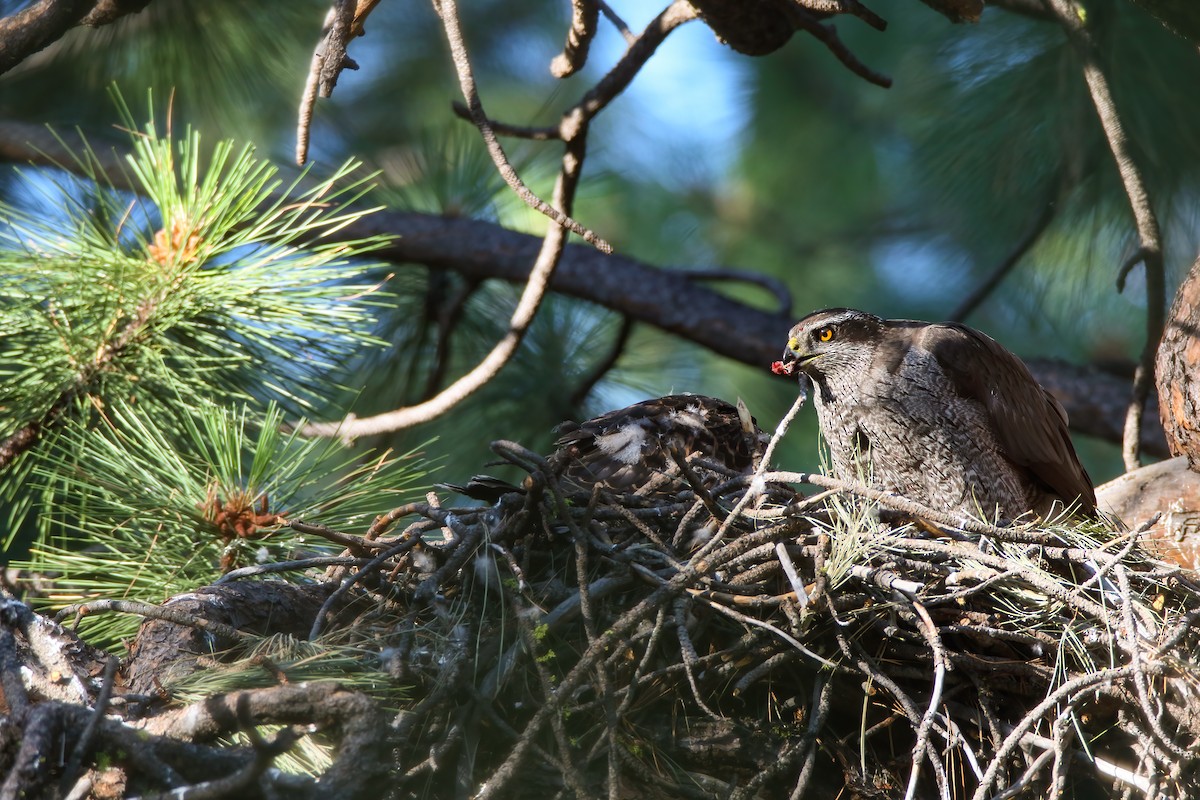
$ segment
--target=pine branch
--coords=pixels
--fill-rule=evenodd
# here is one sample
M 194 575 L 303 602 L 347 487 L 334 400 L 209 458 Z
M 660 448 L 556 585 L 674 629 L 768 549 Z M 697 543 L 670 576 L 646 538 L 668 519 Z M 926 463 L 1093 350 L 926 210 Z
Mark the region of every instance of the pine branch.
M 686 272 L 662 269 L 619 254 L 605 256 L 588 247 L 567 244 L 551 283 L 551 291 L 591 302 L 690 341 L 741 363 L 765 366 L 778 357 L 782 337 L 796 319 L 788 312 L 763 310 L 731 298 L 689 278 Z M 519 284 L 525 281 L 541 240 L 488 221 L 413 212 L 381 211 L 353 221 L 329 236 L 331 240 L 358 240 L 385 236 L 388 243 L 373 254 L 396 264 L 420 264 L 436 270 L 452 270 L 473 281 L 496 279 Z M 1073 431 L 1120 442 L 1128 396 L 1127 384 L 1119 377 L 1093 369 L 1034 358 L 1029 364 L 1037 379 L 1053 391 L 1069 413 Z M 62 147 L 40 127 L 0 123 L 0 158 L 44 164 L 61 161 Z M 1151 398 L 1142 435 L 1142 449 L 1150 455 L 1169 456 L 1160 426 L 1154 424 L 1155 407 Z M 120 187 L 120 174 L 112 182 Z

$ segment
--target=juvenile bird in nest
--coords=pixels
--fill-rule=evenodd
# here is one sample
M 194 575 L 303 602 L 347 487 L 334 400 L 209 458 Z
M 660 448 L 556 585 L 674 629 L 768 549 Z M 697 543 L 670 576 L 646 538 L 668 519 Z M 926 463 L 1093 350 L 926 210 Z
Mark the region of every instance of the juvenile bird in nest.
M 556 451 L 548 458 L 551 467 L 578 488 L 589 490 L 596 484 L 627 493 L 648 489 L 668 474 L 678 475 L 678 461 L 694 461 L 698 470 L 707 477 L 722 469 L 730 473 L 748 473 L 763 455 L 768 439 L 744 407 L 703 395 L 679 394 L 645 400 L 581 423 L 567 422 L 557 427 Z M 443 485 L 473 498 L 493 502 L 506 493 L 523 489 L 487 476 L 477 476 L 464 486 Z
M 834 476 L 898 494 L 939 510 L 1013 520 L 1032 513 L 1044 519 L 1069 507 L 1078 515 L 1094 516 L 1096 502 L 1093 486 L 1071 443 L 1065 410 L 1032 376 L 1021 360 L 985 334 L 960 324 L 883 319 L 858 310 L 838 308 L 813 312 L 792 327 L 782 359 L 771 366 L 774 372 L 811 381 L 820 430 L 828 445 Z

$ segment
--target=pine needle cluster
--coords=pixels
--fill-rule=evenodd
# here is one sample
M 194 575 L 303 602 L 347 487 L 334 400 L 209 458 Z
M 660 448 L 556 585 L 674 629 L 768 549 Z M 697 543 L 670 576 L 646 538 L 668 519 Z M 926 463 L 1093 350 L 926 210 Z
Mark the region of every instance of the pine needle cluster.
M 396 505 L 422 472 L 409 457 L 353 451 L 338 441 L 306 441 L 286 432 L 285 421 L 340 393 L 337 370 L 363 349 L 375 346 L 373 306 L 379 303 L 368 254 L 383 240 L 330 241 L 327 236 L 371 212 L 363 201 L 371 180 L 351 161 L 320 178 L 307 172 L 289 184 L 251 147 L 223 141 L 204 149 L 196 132 L 161 132 L 153 120 L 138 131 L 127 105 L 115 97 L 131 146 L 115 168 L 88 145 L 77 152 L 70 170 L 24 174 L 24 203 L 0 205 L 0 504 L 8 522 L 0 535 L 9 554 L 30 553 L 26 567 L 54 582 L 39 588 L 55 605 L 100 597 L 163 601 L 173 593 L 207 584 L 235 566 L 320 548 L 279 533 L 281 523 L 311 515 L 336 524 L 356 524 Z M 132 631 L 135 618 L 111 618 L 92 632 L 109 645 Z

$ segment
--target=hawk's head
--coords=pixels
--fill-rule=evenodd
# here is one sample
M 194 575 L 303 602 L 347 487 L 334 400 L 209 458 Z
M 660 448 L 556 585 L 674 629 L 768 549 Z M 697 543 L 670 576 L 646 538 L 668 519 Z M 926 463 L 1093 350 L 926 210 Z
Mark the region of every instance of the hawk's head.
M 790 331 L 787 345 L 781 360 L 773 363 L 772 369 L 776 374 L 793 375 L 800 373 L 811 376 L 846 370 L 865 370 L 871 362 L 871 356 L 880 340 L 884 325 L 883 319 L 867 313 L 851 309 L 835 308 L 815 312 L 800 320 Z

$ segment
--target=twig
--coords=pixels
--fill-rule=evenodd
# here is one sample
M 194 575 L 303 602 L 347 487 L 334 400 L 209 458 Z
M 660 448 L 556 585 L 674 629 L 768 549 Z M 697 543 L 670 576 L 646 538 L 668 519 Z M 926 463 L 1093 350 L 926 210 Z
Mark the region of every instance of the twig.
M 351 37 L 363 35 L 363 22 L 380 0 L 336 0 L 324 19 L 321 37 L 313 53 L 301 98 L 298 111 L 295 158 L 297 164 L 303 166 L 307 160 L 312 122 L 317 97 L 330 98 L 342 69 L 358 69 L 358 65 L 346 54 Z
M 1040 722 L 1045 714 L 1067 700 L 1073 700 L 1092 687 L 1109 684 L 1128 678 L 1132 673 L 1131 666 L 1098 670 L 1067 681 L 1047 696 L 1021 719 L 996 750 L 982 780 L 972 796 L 972 800 L 984 800 L 989 797 L 1001 767 L 1032 727 Z
M 1140 467 L 1140 432 L 1145 406 L 1154 382 L 1154 360 L 1165 324 L 1166 296 L 1161 231 L 1141 172 L 1132 156 L 1122 121 L 1111 92 L 1108 78 L 1100 62 L 1094 41 L 1082 15 L 1070 0 L 1046 0 L 1049 8 L 1054 12 L 1082 62 L 1082 68 L 1097 114 L 1117 167 L 1135 220 L 1139 239 L 1139 251 L 1146 275 L 1147 308 L 1146 315 L 1146 340 L 1134 376 L 1132 397 L 1126 416 L 1122 450 L 1126 472 Z
M 698 17 L 696 9 L 685 0 L 674 0 L 671 4 L 656 16 L 646 28 L 629 47 L 617 64 L 585 95 L 573 109 L 564 114 L 561 129 L 564 140 L 570 141 L 573 137 L 571 129 L 580 123 L 585 123 L 601 111 L 626 88 L 644 65 L 673 30 L 683 24 Z
M 1151 788 L 1150 783 L 1146 778 L 1097 755 L 1080 750 L 1073 750 L 1073 757 L 1081 763 L 1093 766 L 1100 773 L 1126 785 L 1137 789 L 1150 796 Z M 1033 733 L 1025 733 L 1020 742 L 1022 746 L 1035 746 L 1045 751 L 1044 755 L 1053 755 L 1056 745 L 1053 740 Z M 1012 797 L 1017 795 L 1007 791 L 995 797 Z M 1017 787 L 1016 782 L 1010 789 Z
M 745 693 L 748 689 L 775 669 L 786 664 L 799 659 L 799 653 L 793 650 L 785 650 L 776 653 L 763 660 L 745 672 L 734 685 L 732 695 L 736 697 Z M 818 673 L 818 679 L 824 677 L 823 673 Z
M 239 568 L 226 573 L 216 580 L 212 585 L 221 585 L 245 578 L 275 573 L 306 570 L 313 567 L 326 566 L 360 566 L 365 563 L 365 559 L 361 558 L 342 556 L 324 556 L 296 560 L 255 565 Z
M 617 711 L 618 717 L 623 717 L 629 710 L 637 696 L 637 689 L 640 682 L 645 675 L 652 659 L 657 652 L 658 646 L 667 624 L 667 608 L 664 606 L 659 608 L 645 648 L 640 659 L 628 684 L 628 689 Z
M 912 769 L 905 795 L 905 800 L 914 800 L 920 771 L 919 767 L 923 755 L 927 753 L 932 760 L 936 755 L 928 745 L 930 731 L 933 725 L 942 696 L 946 671 L 949 665 L 937 628 L 927 611 L 919 602 L 912 601 L 912 606 L 922 622 L 921 631 L 932 651 L 934 664 L 934 682 L 927 708 L 916 731 L 916 741 L 913 748 Z M 946 783 L 939 781 L 939 790 L 943 798 L 949 799 L 949 789 Z
M 551 74 L 558 78 L 565 78 L 573 74 L 585 64 L 592 39 L 596 33 L 600 9 L 596 0 L 572 0 L 572 18 L 566 41 L 562 53 L 554 58 L 550 66 Z
M 336 544 L 341 545 L 353 551 L 371 552 L 389 548 L 393 545 L 394 541 L 373 541 L 367 538 L 337 531 L 320 524 L 294 520 L 288 522 L 286 526 L 301 534 L 318 536 Z
M 680 651 L 686 677 L 694 699 L 698 707 L 713 720 L 722 721 L 723 717 L 711 709 L 702 696 L 695 675 L 695 665 L 698 660 L 699 656 L 687 630 L 687 617 L 685 605 L 682 598 L 675 598 L 673 605 L 674 626 L 680 647 Z
M 615 27 L 625 40 L 627 44 L 631 44 L 635 41 L 637 37 L 623 20 L 612 9 L 606 1 L 602 0 L 595 1 L 604 17 Z
M 582 774 L 574 762 L 570 740 L 565 728 L 561 708 L 564 698 L 554 691 L 555 684 L 543 660 L 537 656 L 539 648 L 528 613 L 521 606 L 515 595 L 510 595 L 509 602 L 526 651 L 534 657 L 530 660 L 542 689 L 544 703 L 555 712 L 550 715 L 550 724 L 559 753 L 559 771 L 576 797 L 587 797 L 591 795 Z M 603 669 L 602 665 L 596 663 L 595 667 L 598 671 Z
M 1181 747 L 1175 743 L 1163 728 L 1160 719 L 1160 712 L 1153 708 L 1149 691 L 1149 681 L 1145 672 L 1144 663 L 1143 639 L 1139 632 L 1140 627 L 1133 613 L 1133 598 L 1127 572 L 1123 564 L 1118 564 L 1114 570 L 1117 577 L 1121 600 L 1122 625 L 1130 665 L 1133 670 L 1134 690 L 1143 714 L 1158 745 L 1178 760 L 1189 761 L 1197 757 L 1197 752 Z
M 722 541 L 743 510 L 757 497 L 761 495 L 768 479 L 764 473 L 768 470 L 776 448 L 807 399 L 806 392 L 800 391 L 789 410 L 781 420 L 765 449 L 761 461 L 755 471 L 748 489 L 742 495 L 728 515 L 722 522 L 716 533 L 691 559 L 690 564 L 703 564 L 705 559 Z M 745 536 L 742 541 L 747 541 Z
M 984 302 L 1041 237 L 1055 217 L 1057 207 L 1053 199 L 1043 205 L 1039 213 L 1025 234 L 1013 247 L 1001 262 L 996 265 L 984 281 L 971 292 L 949 315 L 948 320 L 962 322 Z
M 600 361 L 596 362 L 570 396 L 569 403 L 571 407 L 579 407 L 595 387 L 614 366 L 623 354 L 635 325 L 635 320 L 627 316 L 622 316 L 620 326 L 607 354 Z
M 500 175 L 514 192 L 528 205 L 553 221 L 557 226 L 574 232 L 602 252 L 611 254 L 612 246 L 569 216 L 569 203 L 558 203 L 561 210 L 550 205 L 535 195 L 522 181 L 509 161 L 484 110 L 476 88 L 473 71 L 459 24 L 456 0 L 438 0 L 435 5 L 443 24 L 460 84 L 472 121 L 478 129 Z
M 70 758 L 63 770 L 59 785 L 60 793 L 66 793 L 89 753 L 98 728 L 98 723 L 105 715 L 112 692 L 119 663 L 117 658 L 111 657 L 106 661 L 101 686 L 92 713 L 73 750 Z
M 1051 747 L 1041 753 L 1026 768 L 1023 774 L 1007 788 L 993 796 L 990 800 L 1008 800 L 1024 793 L 1038 773 L 1057 755 L 1052 742 Z
M 815 679 L 808 722 L 805 732 L 796 740 L 789 742 L 772 762 L 754 775 L 730 796 L 730 800 L 747 800 L 763 796 L 762 789 L 769 781 L 792 769 L 796 762 L 803 759 L 806 764 L 810 764 L 814 753 L 817 734 L 827 718 L 831 705 L 831 682 L 826 674 L 818 673 Z M 806 781 L 803 766 L 797 787 Z M 791 797 L 798 797 L 797 790 L 793 789 Z
M 847 659 L 854 663 L 862 674 L 888 691 L 901 709 L 904 715 L 915 729 L 920 725 L 923 718 L 912 699 L 890 676 L 881 669 L 875 660 L 864 651 L 860 644 L 850 641 L 839 625 L 834 627 L 835 637 L 840 650 Z M 940 789 L 947 785 L 943 767 L 930 744 L 926 742 L 925 749 Z M 836 618 L 836 611 L 830 597 L 826 593 L 825 600 L 829 612 Z
M 786 547 L 783 542 L 776 542 L 774 549 L 777 558 L 793 590 L 798 605 L 802 609 L 808 605 L 809 597 L 792 560 L 788 554 Z
M 679 448 L 669 447 L 669 454 L 695 496 L 702 502 L 714 520 L 723 521 L 727 513 L 719 505 L 688 463 L 686 455 L 679 452 Z
M 555 693 L 556 696 L 567 696 L 581 683 L 595 661 L 605 656 L 609 649 L 625 639 L 634 628 L 669 599 L 676 596 L 697 579 L 707 564 L 689 563 L 676 575 L 661 585 L 614 621 L 588 648 L 573 667 L 562 679 Z M 548 702 L 538 709 L 528 723 L 521 739 L 508 754 L 504 761 L 492 774 L 477 796 L 477 800 L 488 800 L 502 794 L 528 753 L 533 737 L 549 720 L 550 715 L 557 712 L 557 708 Z
M 77 623 L 80 618 L 88 614 L 108 612 L 112 611 L 137 615 L 144 618 L 161 620 L 207 632 L 219 637 L 241 641 L 250 641 L 258 637 L 222 623 L 212 621 L 165 606 L 157 606 L 139 602 L 114 599 L 101 599 L 84 603 L 71 605 L 60 610 L 55 617 L 56 621 L 60 621 L 69 616 L 74 615 Z
M 761 628 L 770 632 L 810 659 L 827 667 L 834 670 L 843 670 L 840 665 L 816 653 L 792 636 L 775 625 L 741 613 L 729 607 L 697 594 L 697 599 L 701 600 L 720 613 L 743 624 Z
M 824 24 L 810 12 L 795 3 L 787 3 L 785 7 L 789 17 L 795 26 L 806 31 L 823 44 L 850 71 L 867 81 L 883 88 L 890 88 L 893 79 L 869 68 L 855 56 L 838 36 L 833 26 Z
M 805 796 L 808 782 L 811 778 L 816 752 L 816 739 L 828 716 L 832 705 L 832 682 L 823 675 L 819 675 L 814 682 L 813 701 L 810 711 L 810 717 L 804 738 L 807 741 L 805 759 L 789 800 L 798 800 Z
M 553 141 L 562 139 L 559 125 L 539 126 L 518 125 L 497 120 L 489 120 L 493 130 L 498 136 L 524 139 L 532 141 Z M 455 100 L 451 104 L 451 110 L 458 117 L 469 122 L 472 120 L 470 109 L 460 101 Z
M 737 282 L 754 284 L 761 287 L 773 295 L 777 304 L 775 313 L 787 315 L 791 314 L 793 302 L 791 291 L 783 281 L 773 276 L 736 269 L 708 268 L 676 268 L 674 271 L 682 274 L 693 281 Z
M 415 547 L 421 540 L 419 535 L 411 535 L 372 558 L 369 562 L 348 578 L 344 579 L 334 591 L 327 597 L 315 617 L 308 637 L 310 641 L 315 641 L 319 637 L 326 615 L 357 582 L 368 575 L 378 570 L 383 563 Z

